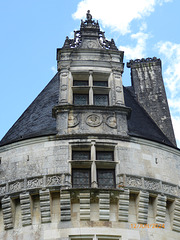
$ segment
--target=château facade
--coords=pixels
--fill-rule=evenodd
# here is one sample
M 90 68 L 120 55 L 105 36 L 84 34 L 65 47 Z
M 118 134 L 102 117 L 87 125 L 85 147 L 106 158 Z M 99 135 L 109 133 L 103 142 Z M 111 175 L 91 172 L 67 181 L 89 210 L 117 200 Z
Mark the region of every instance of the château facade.
M 49 83 L 16 122 L 3 138 L 0 143 L 0 239 L 5 240 L 96 240 L 180 240 L 180 152 L 176 144 L 162 76 L 161 60 L 154 57 L 145 59 L 131 61 L 127 63 L 127 67 L 131 69 L 131 76 L 132 86 L 123 87 L 122 76 L 124 69 L 123 57 L 125 53 L 117 48 L 113 39 L 109 42 L 100 28 L 98 22 L 94 21 L 88 10 L 86 21 L 81 20 L 80 30 L 74 32 L 74 39 L 67 38 L 62 48 L 57 49 L 57 73 Z

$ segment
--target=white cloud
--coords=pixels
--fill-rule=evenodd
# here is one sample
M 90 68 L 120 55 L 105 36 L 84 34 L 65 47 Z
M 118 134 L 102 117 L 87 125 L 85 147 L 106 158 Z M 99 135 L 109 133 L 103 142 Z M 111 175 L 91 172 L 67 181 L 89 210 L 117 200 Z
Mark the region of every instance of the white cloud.
M 156 4 L 161 5 L 165 2 L 169 2 L 172 0 L 125 0 L 110 0 L 112 1 L 106 0 L 84 0 L 80 1 L 77 7 L 77 11 L 73 14 L 73 18 L 78 19 L 85 18 L 85 14 L 89 8 L 94 18 L 101 20 L 102 23 L 104 27 L 110 27 L 112 30 L 120 32 L 122 34 L 126 34 L 131 31 L 130 30 L 130 23 L 135 19 L 141 19 L 145 17 L 150 15 L 155 9 Z
M 177 98 L 173 99 L 168 99 L 169 106 L 172 110 L 172 112 L 179 112 L 180 114 L 180 98 Z M 180 123 L 179 124 L 180 126 Z
M 142 58 L 146 56 L 146 40 L 149 38 L 149 34 L 141 32 L 137 32 L 139 33 L 133 34 L 131 35 L 131 39 L 137 40 L 137 43 L 135 47 L 127 46 L 120 46 L 119 49 L 125 52 L 125 56 L 127 60 L 133 59 Z
M 180 148 L 180 116 L 175 116 L 177 117 L 172 117 L 172 120 L 173 126 L 175 130 L 175 135 L 177 142 L 177 144 Z
M 52 66 L 51 69 L 54 75 L 55 74 L 57 73 L 57 70 L 55 66 Z
M 164 79 L 165 83 L 171 94 L 170 99 L 174 99 L 176 96 L 180 91 L 180 44 L 178 44 L 170 42 L 159 42 L 157 45 L 157 47 L 159 51 L 160 55 L 161 53 L 165 59 L 165 63 L 166 61 L 168 64 L 168 66 L 164 72 Z

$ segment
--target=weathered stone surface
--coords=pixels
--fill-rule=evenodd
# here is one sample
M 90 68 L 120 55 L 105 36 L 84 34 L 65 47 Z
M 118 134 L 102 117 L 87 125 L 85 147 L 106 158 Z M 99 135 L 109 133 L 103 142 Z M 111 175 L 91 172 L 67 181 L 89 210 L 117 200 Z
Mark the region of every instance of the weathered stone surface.
M 131 61 L 126 65 L 131 68 L 132 85 L 134 90 L 135 96 L 137 100 L 159 127 L 162 131 L 176 147 L 176 143 L 173 129 L 170 114 L 163 81 L 162 74 L 161 64 L 161 60 L 156 58 L 148 58 L 139 60 Z

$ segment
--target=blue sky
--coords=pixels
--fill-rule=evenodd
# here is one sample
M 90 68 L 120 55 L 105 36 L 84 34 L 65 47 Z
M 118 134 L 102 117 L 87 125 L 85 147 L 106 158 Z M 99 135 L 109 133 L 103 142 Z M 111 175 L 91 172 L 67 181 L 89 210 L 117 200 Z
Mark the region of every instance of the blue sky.
M 98 19 L 102 30 L 105 31 L 105 36 L 109 39 L 114 38 L 115 42 L 119 49 L 125 51 L 125 63 L 131 59 L 151 57 L 155 56 L 162 59 L 163 75 L 173 122 L 176 138 L 180 148 L 180 34 L 179 30 L 180 16 L 179 12 L 180 8 L 180 0 L 114 0 L 49 0 L 5 0 L 0 0 L 0 91 L 0 140 L 8 130 L 15 122 L 56 73 L 56 48 L 62 47 L 66 36 L 73 37 L 73 31 L 79 29 L 80 23 L 80 19 L 85 18 L 86 11 L 90 8 L 93 18 Z M 125 86 L 130 85 L 130 72 L 126 67 L 123 76 L 123 83 Z

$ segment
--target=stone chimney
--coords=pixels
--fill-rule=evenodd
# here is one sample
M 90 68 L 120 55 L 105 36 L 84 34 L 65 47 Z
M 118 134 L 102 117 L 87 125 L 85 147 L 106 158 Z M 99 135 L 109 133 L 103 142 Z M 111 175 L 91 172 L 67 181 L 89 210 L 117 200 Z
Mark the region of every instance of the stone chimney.
M 131 69 L 131 79 L 136 99 L 146 111 L 158 126 L 161 130 L 169 139 L 176 147 L 176 142 L 173 129 L 169 108 L 163 81 L 162 75 L 161 60 L 154 57 L 154 58 L 141 59 L 133 60 L 127 63 L 127 67 Z

